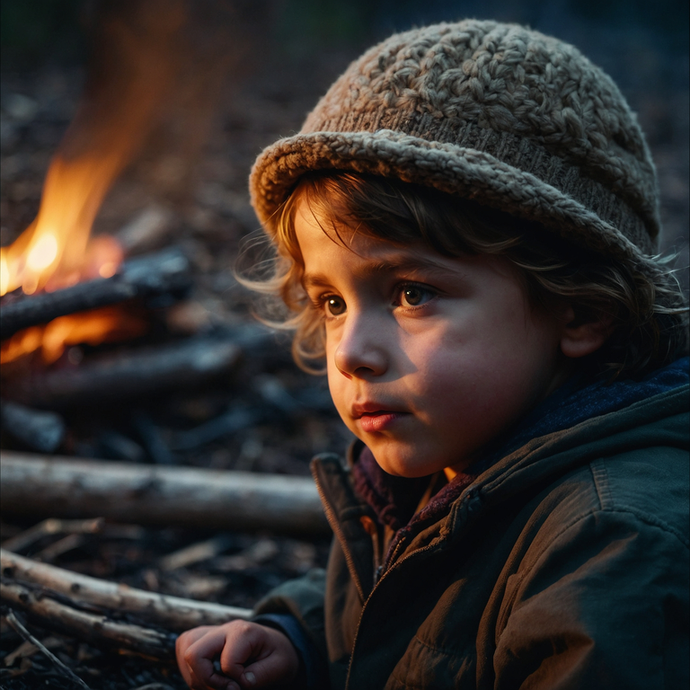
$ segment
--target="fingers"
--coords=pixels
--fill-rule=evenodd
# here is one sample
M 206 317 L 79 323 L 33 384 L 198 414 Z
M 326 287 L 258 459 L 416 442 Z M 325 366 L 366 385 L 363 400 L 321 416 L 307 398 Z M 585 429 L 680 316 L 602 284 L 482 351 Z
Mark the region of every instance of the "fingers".
M 299 658 L 292 644 L 286 636 L 279 631 L 253 623 L 242 621 L 234 621 L 225 625 L 195 628 L 180 635 L 176 644 L 176 654 L 181 674 L 192 690 L 252 690 L 290 681 L 295 678 L 299 669 Z M 220 666 L 217 660 L 220 656 Z
M 214 665 L 214 659 L 218 658 L 226 643 L 224 626 L 203 626 L 186 632 L 180 635 L 176 642 L 176 653 L 179 669 L 185 681 L 192 690 L 240 690 L 239 686 Z
M 294 679 L 299 669 L 299 658 L 291 642 L 281 631 L 251 623 L 236 626 L 234 632 L 237 636 L 234 649 L 237 654 L 234 659 L 226 652 L 227 646 L 221 655 L 221 666 L 226 674 L 234 679 L 238 679 L 243 690 L 247 689 L 268 687 L 278 683 L 284 683 Z M 238 664 L 238 659 L 243 659 Z

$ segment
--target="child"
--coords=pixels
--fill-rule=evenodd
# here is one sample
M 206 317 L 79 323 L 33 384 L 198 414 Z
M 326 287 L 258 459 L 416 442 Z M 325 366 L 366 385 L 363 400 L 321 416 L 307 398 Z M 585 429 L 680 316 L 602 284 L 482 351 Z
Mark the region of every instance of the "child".
M 518 26 L 474 20 L 422 28 L 391 37 L 351 65 L 309 116 L 301 133 L 270 146 L 257 160 L 250 179 L 254 205 L 277 251 L 273 274 L 262 287 L 281 296 L 293 316 L 283 324 L 296 330 L 294 354 L 303 367 L 325 360 L 330 390 L 341 417 L 357 437 L 344 466 L 336 456 L 318 456 L 311 465 L 335 538 L 327 570 L 284 584 L 259 603 L 254 620 L 190 630 L 178 639 L 176 657 L 190 688 L 438 689 L 463 688 L 686 688 L 688 683 L 688 369 L 684 299 L 664 263 L 654 257 L 659 229 L 654 166 L 635 118 L 612 81 L 571 46 Z

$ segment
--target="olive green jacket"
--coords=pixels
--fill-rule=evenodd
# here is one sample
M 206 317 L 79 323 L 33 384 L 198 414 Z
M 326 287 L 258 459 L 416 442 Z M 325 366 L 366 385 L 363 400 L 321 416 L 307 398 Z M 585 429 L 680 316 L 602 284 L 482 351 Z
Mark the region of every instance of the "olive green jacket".
M 688 684 L 689 493 L 688 386 L 684 385 L 615 412 L 595 417 L 566 430 L 534 439 L 478 476 L 449 507 L 444 516 L 401 543 L 379 578 L 376 571 L 376 536 L 371 537 L 371 508 L 355 495 L 349 472 L 336 456 L 321 456 L 313 461 L 313 470 L 335 538 L 327 569 L 281 586 L 259 605 L 258 613 L 290 613 L 297 619 L 327 668 L 316 687 L 330 690 L 473 689 L 588 690 L 686 688 Z

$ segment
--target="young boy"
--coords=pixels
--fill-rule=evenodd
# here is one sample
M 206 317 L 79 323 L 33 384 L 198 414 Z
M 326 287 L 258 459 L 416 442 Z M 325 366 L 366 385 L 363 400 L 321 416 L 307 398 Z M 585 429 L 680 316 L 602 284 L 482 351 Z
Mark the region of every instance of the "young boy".
M 278 253 L 265 289 L 281 296 L 292 315 L 283 325 L 296 329 L 294 353 L 303 367 L 324 360 L 335 407 L 359 440 L 349 451 L 346 467 L 332 455 L 314 459 L 313 471 L 335 538 L 327 570 L 281 586 L 257 606 L 255 620 L 190 630 L 178 638 L 178 666 L 191 688 L 422 689 L 687 688 L 688 679 L 688 369 L 684 298 L 663 263 L 654 257 L 659 226 L 654 168 L 637 122 L 613 82 L 572 47 L 522 27 L 481 20 L 418 29 L 389 38 L 351 65 L 309 116 L 301 133 L 278 142 L 259 156 L 251 180 L 254 205 Z

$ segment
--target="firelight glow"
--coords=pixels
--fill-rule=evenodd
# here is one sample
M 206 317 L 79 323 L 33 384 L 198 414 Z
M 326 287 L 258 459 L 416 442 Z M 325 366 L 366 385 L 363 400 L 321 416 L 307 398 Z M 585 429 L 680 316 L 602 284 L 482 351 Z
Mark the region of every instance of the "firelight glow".
M 9 282 L 9 276 L 7 262 L 4 248 L 0 250 L 0 295 L 6 294 Z
M 130 314 L 114 305 L 82 313 L 56 318 L 45 326 L 35 326 L 23 330 L 3 342 L 0 351 L 0 364 L 6 364 L 15 360 L 26 354 L 40 350 L 42 362 L 49 364 L 57 360 L 63 353 L 67 346 L 86 343 L 96 345 L 102 342 L 140 336 L 146 331 L 147 323 L 139 316 Z
M 45 180 L 39 211 L 35 221 L 4 251 L 8 276 L 2 287 L 4 292 L 21 288 L 27 294 L 43 290 L 55 290 L 98 276 L 102 265 L 107 264 L 118 266 L 122 258 L 122 251 L 113 238 L 103 243 L 101 237 L 90 238 L 91 229 L 98 210 L 119 168 L 119 161 L 107 156 L 101 157 L 89 153 L 77 158 L 68 159 L 57 153 L 52 160 Z M 98 244 L 97 251 L 93 251 L 94 241 Z
M 29 252 L 27 258 L 27 266 L 32 270 L 38 272 L 47 268 L 56 260 L 58 253 L 58 243 L 54 234 L 50 233 L 46 233 L 37 240 Z
M 115 274 L 123 258 L 123 250 L 114 238 L 103 235 L 91 238 L 90 233 L 95 216 L 120 164 L 107 156 L 101 158 L 87 153 L 80 158 L 67 160 L 58 154 L 52 160 L 44 185 L 40 208 L 36 219 L 11 245 L 2 248 L 0 270 L 0 294 L 20 289 L 26 295 L 65 288 L 77 282 Z M 55 320 L 46 326 L 27 329 L 3 343 L 0 361 L 2 365 L 40 349 L 44 362 L 49 363 L 61 356 L 66 345 L 88 342 L 94 344 L 110 339 L 117 333 L 142 332 L 141 323 L 132 323 L 130 328 L 122 324 L 127 316 L 113 311 L 106 315 L 86 312 Z

